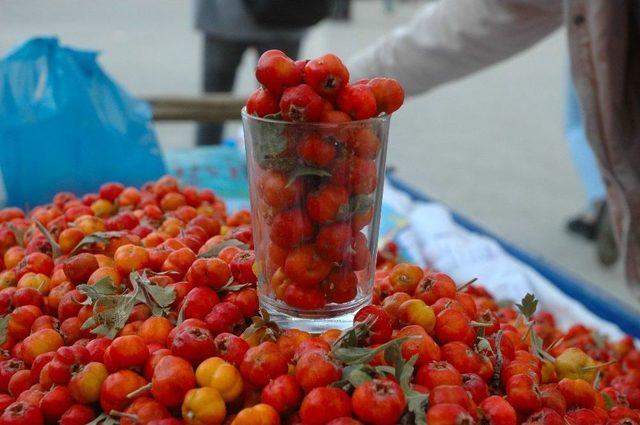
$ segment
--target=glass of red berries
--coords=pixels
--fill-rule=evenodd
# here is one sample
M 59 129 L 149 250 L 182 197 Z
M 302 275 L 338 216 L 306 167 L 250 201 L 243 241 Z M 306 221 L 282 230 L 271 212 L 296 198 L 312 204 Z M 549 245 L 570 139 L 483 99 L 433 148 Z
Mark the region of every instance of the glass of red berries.
M 387 139 L 390 116 L 384 115 L 366 120 L 334 123 L 289 122 L 257 117 L 247 114 L 245 109 L 243 116 L 251 198 L 253 233 L 259 276 L 258 288 L 261 304 L 275 320 L 284 326 L 315 330 L 351 326 L 354 312 L 371 301 Z
M 279 51 L 264 52 L 258 62 L 255 75 L 261 86 L 249 98 L 242 112 L 251 197 L 252 221 L 260 302 L 274 320 L 283 327 L 318 332 L 331 328 L 351 327 L 355 312 L 371 301 L 373 284 L 387 141 L 391 113 L 399 108 L 405 94 L 395 79 L 379 78 L 349 84 L 349 72 L 337 56 L 329 54 L 310 60 L 294 61 Z

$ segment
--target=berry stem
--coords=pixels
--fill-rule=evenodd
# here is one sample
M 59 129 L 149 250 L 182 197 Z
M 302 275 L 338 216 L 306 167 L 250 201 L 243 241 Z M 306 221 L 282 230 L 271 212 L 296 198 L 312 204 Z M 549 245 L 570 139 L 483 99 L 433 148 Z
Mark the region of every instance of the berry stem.
M 152 383 L 149 383 L 127 394 L 127 398 L 129 399 L 133 399 L 139 396 L 148 391 L 152 389 Z

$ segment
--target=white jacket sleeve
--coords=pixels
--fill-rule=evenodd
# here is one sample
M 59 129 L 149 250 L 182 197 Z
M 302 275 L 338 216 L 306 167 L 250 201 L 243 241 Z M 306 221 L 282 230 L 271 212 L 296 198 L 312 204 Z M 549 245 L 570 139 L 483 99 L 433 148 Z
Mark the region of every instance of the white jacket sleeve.
M 532 45 L 552 32 L 562 24 L 563 0 L 439 0 L 424 6 L 410 23 L 397 29 L 357 55 L 349 64 L 353 81 L 378 76 L 393 77 L 400 81 L 409 95 L 424 92 L 440 84 L 462 77 L 508 57 Z

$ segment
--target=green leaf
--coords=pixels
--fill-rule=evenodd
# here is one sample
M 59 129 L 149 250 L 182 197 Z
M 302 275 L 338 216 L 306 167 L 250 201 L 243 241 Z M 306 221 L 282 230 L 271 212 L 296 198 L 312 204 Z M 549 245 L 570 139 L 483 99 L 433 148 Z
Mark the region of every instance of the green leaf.
M 81 330 L 85 330 L 93 328 L 97 325 L 97 321 L 96 321 L 95 317 L 91 316 L 82 324 L 81 329 Z
M 304 176 L 309 176 L 330 177 L 331 173 L 325 169 L 313 167 L 297 167 L 290 175 L 288 182 L 286 186 L 287 187 L 294 183 L 297 178 Z
M 287 149 L 287 140 L 283 132 L 283 127 L 275 125 L 265 125 L 258 125 L 254 130 L 258 130 L 254 136 L 253 145 L 253 155 L 257 163 L 264 169 L 274 168 L 275 163 L 272 161 L 283 160 L 278 156 Z
M 282 116 L 281 112 L 277 112 L 277 113 L 265 115 L 264 118 L 267 119 L 282 121 Z
M 348 365 L 359 363 L 367 363 L 375 357 L 379 353 L 395 345 L 399 346 L 403 343 L 414 337 L 402 337 L 404 338 L 394 339 L 375 348 L 357 347 L 335 347 L 332 351 L 334 358 Z
M 129 277 L 136 294 L 136 300 L 150 307 L 153 315 L 160 316 L 165 316 L 169 314 L 171 306 L 175 300 L 176 296 L 175 289 L 168 287 L 163 287 L 153 284 L 148 278 L 145 273 L 141 274 L 136 271 L 132 271 Z
M 485 354 L 492 353 L 493 351 L 489 342 L 484 336 L 478 337 L 475 347 L 475 351 L 480 354 Z M 480 328 L 479 332 L 480 331 L 484 331 L 484 328 Z
M 428 404 L 428 396 L 413 390 L 410 390 L 409 394 L 404 394 L 407 402 L 407 409 L 413 416 L 413 423 L 416 425 L 426 425 L 426 412 Z
M 417 363 L 418 355 L 414 354 L 406 363 L 402 364 L 403 360 L 401 356 L 399 359 L 400 367 L 396 367 L 397 372 L 398 371 L 396 376 L 400 385 L 406 390 L 410 389 L 410 382 L 413 375 L 414 368 L 416 361 Z
M 361 322 L 357 322 L 351 327 L 344 330 L 342 334 L 333 344 L 333 348 L 342 347 L 356 347 L 362 344 L 371 331 L 371 327 L 375 321 L 375 317 L 371 315 Z
M 119 293 L 118 289 L 115 285 L 111 277 L 106 276 L 97 281 L 94 285 L 82 284 L 77 286 L 76 289 L 80 292 L 84 294 L 88 297 L 87 301 L 94 302 L 101 297 L 111 295 L 115 295 Z
M 356 195 L 351 198 L 349 202 L 350 210 L 351 214 L 362 213 L 366 212 L 370 209 L 373 204 L 373 197 L 366 195 Z
M 611 410 L 616 404 L 612 398 L 607 394 L 605 393 L 601 393 L 603 397 L 605 404 L 605 406 L 607 411 Z
M 408 361 L 405 362 L 401 355 L 396 362 L 396 378 L 404 392 L 407 403 L 407 409 L 414 419 L 412 423 L 426 425 L 426 409 L 428 401 L 427 395 L 416 391 L 411 388 L 411 379 L 413 375 L 415 364 L 418 358 L 417 354 L 411 357 Z
M 78 252 L 83 248 L 97 243 L 107 243 L 110 239 L 119 237 L 123 236 L 128 233 L 124 231 L 109 231 L 107 232 L 98 232 L 85 236 L 74 248 L 70 253 L 70 255 L 76 254 Z
M 516 304 L 516 306 L 520 312 L 525 318 L 529 320 L 533 315 L 537 309 L 538 301 L 533 294 L 527 293 L 523 299 L 522 299 L 520 304 Z
M 225 248 L 230 246 L 237 247 L 241 249 L 249 249 L 248 245 L 247 245 L 240 241 L 236 239 L 228 239 L 214 246 L 209 250 L 197 256 L 200 258 L 213 258 L 218 256 L 221 251 Z
M 52 251 L 52 256 L 54 259 L 59 257 L 62 253 L 61 249 L 55 239 L 42 223 L 40 223 L 36 218 L 32 219 L 36 226 L 48 241 L 51 247 Z
M 94 311 L 93 318 L 98 325 L 92 331 L 92 333 L 113 339 L 117 334 L 126 324 L 136 303 L 136 293 L 112 296 L 105 296 L 98 299 L 94 305 Z
M 10 318 L 10 314 L 6 314 L 8 315 L 0 316 L 0 345 L 4 344 L 6 342 L 8 334 L 8 326 Z
M 352 386 L 357 387 L 363 384 L 372 380 L 373 378 L 361 368 L 357 368 L 350 371 L 347 376 L 348 381 Z

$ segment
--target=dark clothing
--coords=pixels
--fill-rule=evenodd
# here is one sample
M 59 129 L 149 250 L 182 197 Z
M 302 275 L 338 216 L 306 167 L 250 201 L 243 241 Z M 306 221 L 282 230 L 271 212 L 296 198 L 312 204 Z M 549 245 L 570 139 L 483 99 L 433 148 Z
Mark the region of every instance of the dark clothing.
M 235 75 L 243 54 L 247 48 L 255 47 L 259 55 L 270 49 L 279 49 L 292 58 L 297 58 L 300 46 L 300 39 L 286 39 L 252 43 L 241 40 L 222 39 L 215 37 L 206 36 L 203 51 L 203 92 L 229 92 L 233 90 Z M 223 124 L 203 123 L 198 126 L 197 145 L 220 144 L 223 130 Z
M 298 56 L 301 40 L 305 32 L 301 29 L 266 28 L 255 23 L 253 18 L 246 9 L 242 0 L 198 0 L 196 11 L 196 27 L 205 34 L 203 53 L 202 87 L 204 92 L 229 92 L 233 90 L 235 75 L 243 54 L 247 48 L 256 48 L 259 54 L 270 49 L 277 49 L 281 50 L 294 59 Z M 197 139 L 197 145 L 207 145 L 220 143 L 223 129 L 223 124 L 214 124 L 207 123 L 199 125 Z
M 304 34 L 304 29 L 264 27 L 256 23 L 242 0 L 198 0 L 196 10 L 196 28 L 212 37 L 250 42 L 274 43 L 284 40 L 299 40 Z

